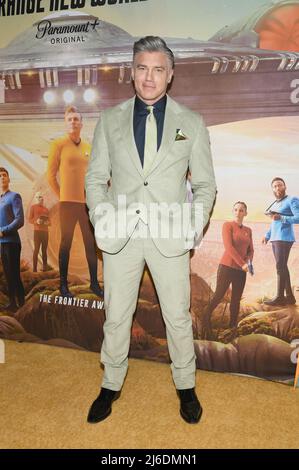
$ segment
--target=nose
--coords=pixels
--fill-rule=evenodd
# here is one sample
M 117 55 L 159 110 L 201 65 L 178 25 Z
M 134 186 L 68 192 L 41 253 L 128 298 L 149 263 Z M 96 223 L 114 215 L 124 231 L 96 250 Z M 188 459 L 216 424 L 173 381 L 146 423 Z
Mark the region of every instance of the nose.
M 152 75 L 153 73 L 151 69 L 148 69 L 146 75 L 146 80 L 151 81 L 152 81 Z

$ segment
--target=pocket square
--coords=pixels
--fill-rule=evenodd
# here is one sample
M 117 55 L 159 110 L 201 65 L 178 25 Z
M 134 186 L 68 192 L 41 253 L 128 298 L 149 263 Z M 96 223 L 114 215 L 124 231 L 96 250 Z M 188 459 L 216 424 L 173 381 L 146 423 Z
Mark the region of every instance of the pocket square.
M 176 132 L 175 142 L 176 141 L 187 140 L 188 138 L 182 131 L 181 129 L 177 129 Z

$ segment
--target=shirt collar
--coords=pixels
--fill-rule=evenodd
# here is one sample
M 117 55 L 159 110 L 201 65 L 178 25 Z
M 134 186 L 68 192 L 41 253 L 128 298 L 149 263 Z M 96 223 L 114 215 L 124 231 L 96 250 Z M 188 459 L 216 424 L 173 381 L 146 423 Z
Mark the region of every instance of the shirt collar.
M 79 140 L 80 141 L 76 143 L 75 140 L 74 142 L 68 133 L 67 136 L 70 142 L 74 144 L 74 145 L 78 147 L 80 144 L 82 140 L 80 136 Z
M 147 114 L 147 107 L 148 105 L 141 100 L 137 95 L 135 99 L 134 111 L 138 113 L 139 114 Z M 167 95 L 165 95 L 157 101 L 153 106 L 154 107 L 154 111 L 156 111 L 164 113 L 165 111 L 167 99 Z
M 2 197 L 8 193 L 9 192 L 10 192 L 9 188 L 8 190 L 2 193 L 1 192 L 1 197 Z
M 276 199 L 276 202 L 280 202 L 284 200 L 284 199 L 288 197 L 288 195 L 284 194 L 286 195 L 279 199 Z
M 243 228 L 243 222 L 241 225 L 234 220 L 233 219 L 233 223 L 239 227 L 239 228 Z

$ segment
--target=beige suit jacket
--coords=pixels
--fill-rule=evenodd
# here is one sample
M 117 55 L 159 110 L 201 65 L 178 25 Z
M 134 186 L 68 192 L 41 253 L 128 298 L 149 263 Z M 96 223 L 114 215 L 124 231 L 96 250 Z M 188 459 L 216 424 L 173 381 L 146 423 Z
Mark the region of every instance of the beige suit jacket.
M 178 256 L 186 252 L 193 247 L 195 233 L 200 234 L 207 223 L 216 193 L 216 187 L 208 132 L 200 115 L 179 104 L 168 96 L 167 100 L 162 140 L 159 150 L 153 163 L 146 175 L 143 170 L 135 143 L 133 128 L 134 97 L 116 106 L 102 112 L 94 133 L 91 155 L 85 181 L 86 199 L 91 222 L 95 228 L 95 236 L 98 247 L 107 253 L 117 253 L 124 247 L 131 236 L 135 236 L 136 228 L 140 219 L 147 224 L 149 232 L 158 250 L 167 257 Z M 189 168 L 191 175 L 191 184 L 193 195 L 192 205 L 188 204 L 186 177 Z M 177 228 L 182 226 L 182 235 L 178 236 Z M 186 207 L 191 209 L 186 218 Z

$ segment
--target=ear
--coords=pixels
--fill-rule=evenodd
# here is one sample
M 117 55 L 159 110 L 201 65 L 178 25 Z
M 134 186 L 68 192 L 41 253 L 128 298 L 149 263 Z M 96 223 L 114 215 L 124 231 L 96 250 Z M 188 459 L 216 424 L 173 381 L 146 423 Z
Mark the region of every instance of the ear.
M 173 68 L 169 73 L 168 78 L 168 85 L 172 80 L 174 72 Z

